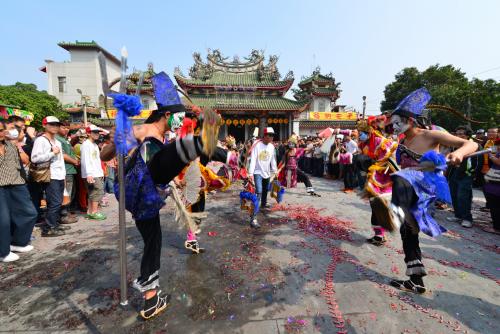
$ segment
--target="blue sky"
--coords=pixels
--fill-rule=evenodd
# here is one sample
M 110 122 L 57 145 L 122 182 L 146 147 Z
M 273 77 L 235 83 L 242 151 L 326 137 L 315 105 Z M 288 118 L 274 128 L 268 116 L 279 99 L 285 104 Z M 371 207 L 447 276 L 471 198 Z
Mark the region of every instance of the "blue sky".
M 0 84 L 11 84 L 17 81 L 34 83 L 42 89 L 46 89 L 46 76 L 37 69 L 44 65 L 44 58 L 59 61 L 68 59 L 68 53 L 56 45 L 58 41 L 93 40 L 116 55 L 124 44 L 129 52 L 129 66 L 145 69 L 148 62 L 153 62 L 156 71 L 164 70 L 169 74 L 179 65 L 185 74 L 193 63 L 192 53 L 199 50 L 205 58 L 207 48 L 218 49 L 226 56 L 247 56 L 252 49 L 264 49 L 266 55 L 275 54 L 280 57 L 278 67 L 283 76 L 289 69 L 294 71 L 297 84 L 301 76 L 310 74 L 316 66 L 320 66 L 323 72 L 332 72 L 341 85 L 342 93 L 338 102 L 361 109 L 363 95 L 367 95 L 367 111 L 371 114 L 378 113 L 385 85 L 392 81 L 396 73 L 406 66 L 415 66 L 421 70 L 432 64 L 451 64 L 462 69 L 470 77 L 500 79 L 500 1 L 492 0 L 381 0 L 363 1 L 311 0 L 223 1 L 219 0 L 199 1 L 107 1 L 103 0 L 69 1 L 34 1 L 2 1 L 0 27 Z

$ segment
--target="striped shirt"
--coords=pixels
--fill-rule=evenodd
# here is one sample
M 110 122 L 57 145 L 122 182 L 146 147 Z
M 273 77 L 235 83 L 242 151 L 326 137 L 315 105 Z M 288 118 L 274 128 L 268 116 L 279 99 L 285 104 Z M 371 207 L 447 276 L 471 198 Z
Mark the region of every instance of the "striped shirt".
M 16 146 L 8 141 L 4 142 L 5 153 L 2 155 L 0 155 L 0 186 L 19 185 L 25 184 L 25 181 L 21 175 L 21 165 L 18 150 Z

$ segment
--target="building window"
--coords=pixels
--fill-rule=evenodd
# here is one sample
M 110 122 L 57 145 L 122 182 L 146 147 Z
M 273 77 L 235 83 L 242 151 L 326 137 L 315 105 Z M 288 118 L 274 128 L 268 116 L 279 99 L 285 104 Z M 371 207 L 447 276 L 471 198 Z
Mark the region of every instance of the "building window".
M 59 93 L 65 93 L 67 91 L 66 88 L 66 77 L 58 77 L 58 81 Z

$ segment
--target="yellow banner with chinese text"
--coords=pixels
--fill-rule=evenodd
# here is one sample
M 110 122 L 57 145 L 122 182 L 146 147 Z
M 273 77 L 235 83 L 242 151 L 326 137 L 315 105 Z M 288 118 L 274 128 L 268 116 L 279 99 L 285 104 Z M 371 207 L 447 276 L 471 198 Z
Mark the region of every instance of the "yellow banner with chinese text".
M 151 114 L 152 110 L 141 110 L 140 114 L 131 118 L 135 119 L 147 119 Z M 114 119 L 116 118 L 117 110 L 115 109 L 107 109 L 107 117 L 110 119 Z
M 357 121 L 358 117 L 357 113 L 355 112 L 309 112 L 308 115 L 308 120 L 319 121 Z

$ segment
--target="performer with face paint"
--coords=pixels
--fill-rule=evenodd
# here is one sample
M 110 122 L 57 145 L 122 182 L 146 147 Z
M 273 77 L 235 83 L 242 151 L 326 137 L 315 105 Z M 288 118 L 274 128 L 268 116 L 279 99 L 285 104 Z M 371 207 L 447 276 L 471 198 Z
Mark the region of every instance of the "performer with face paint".
M 377 246 L 381 246 L 386 242 L 385 233 L 386 228 L 393 225 L 392 218 L 389 207 L 392 189 L 392 183 L 390 175 L 396 171 L 397 167 L 393 158 L 395 152 L 397 147 L 397 142 L 385 137 L 383 133 L 385 126 L 386 116 L 370 116 L 367 121 L 362 120 L 358 122 L 357 128 L 360 133 L 360 147 L 362 154 L 358 155 L 358 164 L 357 168 L 367 172 L 367 179 L 364 189 L 370 200 L 370 205 L 372 210 L 371 223 L 375 235 L 366 241 Z
M 424 87 L 413 92 L 400 102 L 391 115 L 391 122 L 396 135 L 404 134 L 404 138 L 398 145 L 397 158 L 402 170 L 391 175 L 393 180 L 391 207 L 394 213 L 394 217 L 401 225 L 400 230 L 407 269 L 406 274 L 411 279 L 405 280 L 392 280 L 391 285 L 399 289 L 421 294 L 426 291 L 422 278 L 427 274 L 423 264 L 418 235 L 420 231 L 434 238 L 447 230 L 438 224 L 427 211 L 436 199 L 447 202 L 451 202 L 448 185 L 443 173 L 447 164 L 459 165 L 465 155 L 471 154 L 477 150 L 478 144 L 451 135 L 447 132 L 427 129 L 429 122 L 423 115 L 424 109 L 431 98 L 430 94 Z M 439 154 L 440 145 L 457 149 L 445 157 Z
M 173 130 L 181 124 L 185 110 L 175 87 L 166 73 L 162 72 L 152 77 L 153 88 L 158 107 L 150 116 L 143 125 L 134 127 L 134 136 L 139 146 L 129 153 L 125 168 L 125 205 L 127 210 L 131 212 L 137 227 L 144 241 L 144 249 L 140 269 L 140 275 L 133 283 L 133 287 L 143 293 L 144 299 L 144 306 L 140 313 L 143 319 L 148 319 L 154 317 L 164 310 L 168 305 L 170 296 L 161 294 L 159 279 L 160 259 L 162 243 L 162 236 L 160 224 L 159 211 L 165 204 L 165 197 L 170 194 L 175 197 L 176 191 L 172 186 L 168 189 L 169 183 L 192 161 L 202 154 L 210 155 L 211 153 L 206 147 L 214 146 L 214 138 L 203 133 L 203 137 L 190 134 L 182 138 L 177 138 L 168 144 L 164 144 L 164 137 L 167 131 Z M 110 160 L 115 154 L 116 147 L 114 142 L 101 151 L 101 159 L 105 161 Z M 125 134 L 119 133 L 117 138 L 123 141 Z M 127 142 L 135 139 L 126 137 Z M 119 185 L 115 184 L 115 194 Z

